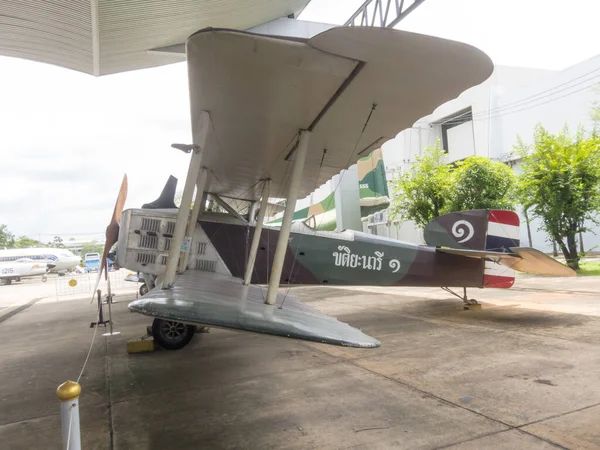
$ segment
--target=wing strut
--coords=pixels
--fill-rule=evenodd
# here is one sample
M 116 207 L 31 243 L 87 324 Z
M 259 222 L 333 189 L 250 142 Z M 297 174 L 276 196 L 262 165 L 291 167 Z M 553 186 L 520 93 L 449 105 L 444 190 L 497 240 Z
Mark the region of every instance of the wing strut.
M 244 279 L 244 284 L 249 286 L 254 268 L 258 247 L 263 226 L 264 219 L 268 203 L 270 187 L 270 178 L 264 181 L 262 193 L 262 199 L 251 245 L 248 263 Z M 249 217 L 249 221 L 253 221 L 253 217 Z
M 207 185 L 209 174 L 206 168 L 202 167 L 198 175 L 196 183 L 196 192 L 193 209 L 191 215 L 187 228 L 186 236 L 192 239 L 196 228 L 196 224 L 201 210 L 204 197 L 205 186 Z M 190 251 L 186 251 L 180 259 L 179 272 L 184 272 L 187 267 L 189 259 Z
M 267 297 L 265 303 L 273 305 L 275 303 L 279 286 L 285 255 L 288 247 L 289 239 L 293 216 L 299 191 L 301 178 L 304 167 L 311 132 L 307 130 L 300 130 L 299 135 L 299 143 L 295 155 L 295 160 L 288 193 L 285 210 L 279 234 L 270 277 Z
M 186 231 L 194 189 L 196 184 L 201 167 L 203 150 L 206 145 L 207 140 L 210 129 L 210 117 L 208 111 L 201 111 L 199 119 L 198 141 L 192 148 L 192 154 L 181 202 L 179 209 L 175 230 L 172 240 L 166 267 L 162 288 L 167 290 L 171 286 L 174 280 L 178 266 L 181 253 L 181 249 Z

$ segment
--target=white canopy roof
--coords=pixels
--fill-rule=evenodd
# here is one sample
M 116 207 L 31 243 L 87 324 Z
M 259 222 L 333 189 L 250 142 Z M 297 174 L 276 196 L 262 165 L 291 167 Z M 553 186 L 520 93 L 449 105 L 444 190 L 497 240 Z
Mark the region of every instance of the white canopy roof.
M 203 111 L 210 112 L 211 132 L 204 152 L 203 165 L 214 172 L 209 191 L 238 198 L 257 199 L 260 195 L 259 186 L 253 187 L 260 179 L 271 178 L 271 197 L 285 197 L 294 154 L 294 145 L 300 128 L 312 131 L 299 197 L 307 195 L 335 175 L 442 104 L 489 77 L 493 69 L 492 61 L 480 50 L 462 43 L 397 30 L 366 27 L 345 27 L 328 30 L 308 40 L 266 36 L 226 29 L 207 29 L 194 34 L 187 41 L 192 127 L 195 145 L 202 142 L 199 121 Z
M 0 5 L 0 55 L 17 57 L 60 66 L 95 75 L 102 75 L 157 66 L 185 60 L 185 55 L 155 54 L 147 51 L 157 48 L 182 43 L 195 31 L 210 26 L 246 29 L 298 12 L 307 4 L 307 0 L 91 0 L 1 0 Z

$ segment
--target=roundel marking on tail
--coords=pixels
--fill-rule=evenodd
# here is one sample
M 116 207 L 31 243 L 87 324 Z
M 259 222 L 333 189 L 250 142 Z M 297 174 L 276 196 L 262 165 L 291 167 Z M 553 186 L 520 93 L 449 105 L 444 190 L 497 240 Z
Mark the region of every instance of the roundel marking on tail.
M 452 227 L 452 232 L 453 236 L 459 239 L 464 238 L 456 242 L 460 243 L 458 244 L 468 241 L 473 237 L 474 233 L 474 229 L 473 225 L 469 222 L 465 220 L 457 220 Z M 463 238 L 465 234 L 466 230 L 468 230 L 467 236 Z

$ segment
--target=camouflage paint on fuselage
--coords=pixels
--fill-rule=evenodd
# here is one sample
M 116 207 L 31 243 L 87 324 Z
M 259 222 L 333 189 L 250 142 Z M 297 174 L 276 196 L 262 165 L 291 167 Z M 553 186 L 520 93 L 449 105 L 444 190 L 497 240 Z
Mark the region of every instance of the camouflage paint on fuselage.
M 360 159 L 357 163 L 357 168 L 359 183 L 359 193 L 361 213 L 361 217 L 366 217 L 371 214 L 384 210 L 390 205 L 389 194 L 384 162 L 381 148 L 375 150 L 366 157 Z
M 448 286 L 483 287 L 484 260 L 437 252 L 434 247 L 422 246 L 358 232 L 309 234 L 291 232 L 281 278 L 281 284 L 380 285 L 385 286 Z M 200 223 L 234 277 L 243 277 L 254 227 L 210 222 Z M 267 284 L 279 232 L 275 229 L 263 228 L 251 283 Z
M 359 182 L 359 196 L 361 216 L 363 218 L 369 215 L 386 209 L 390 203 L 384 163 L 381 149 L 376 149 L 367 156 L 360 159 L 357 163 L 357 174 Z M 335 197 L 336 193 L 332 192 L 322 200 L 309 206 L 295 211 L 293 217 L 292 222 L 308 220 L 308 225 L 315 229 L 322 231 L 332 231 L 336 229 L 337 223 Z M 282 222 L 283 212 L 281 216 L 267 223 L 272 226 L 280 226 Z

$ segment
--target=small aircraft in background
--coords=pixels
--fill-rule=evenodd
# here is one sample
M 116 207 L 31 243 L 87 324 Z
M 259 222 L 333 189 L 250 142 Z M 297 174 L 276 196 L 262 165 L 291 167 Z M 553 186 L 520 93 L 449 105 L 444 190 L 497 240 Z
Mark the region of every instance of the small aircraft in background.
M 80 263 L 80 258 L 69 250 L 64 248 L 24 248 L 22 249 L 8 249 L 0 250 L 0 276 L 2 280 L 2 284 L 11 284 L 12 281 L 20 281 L 20 278 L 42 275 L 42 280 L 45 281 L 47 273 L 54 273 L 63 274 L 73 271 Z
M 40 262 L 29 258 L 22 258 L 12 261 L 0 262 L 0 285 L 9 285 L 14 281 L 19 282 L 23 278 L 38 276 L 41 276 L 43 282 L 47 282 L 47 273 L 51 265 L 44 262 Z
M 98 281 L 107 267 L 107 255 L 117 240 L 116 264 L 141 274 L 150 292 L 128 305 L 130 310 L 153 318 L 152 333 L 156 342 L 166 349 L 180 349 L 191 341 L 197 326 L 218 327 L 355 347 L 379 347 L 380 341 L 303 303 L 287 292 L 279 292 L 280 285 L 312 284 L 464 287 L 463 301 L 467 304 L 466 287 L 510 287 L 514 279 L 513 269 L 550 275 L 573 275 L 572 271 L 537 250 L 518 247 L 518 217 L 511 211 L 470 211 L 447 214 L 433 221 L 425 230 L 426 245 L 417 245 L 354 231 L 333 232 L 316 230 L 301 222 L 292 223 L 297 198 L 310 192 L 443 103 L 488 78 L 494 66 L 484 53 L 466 44 L 398 30 L 367 27 L 332 28 L 309 39 L 269 36 L 224 29 L 204 29 L 191 36 L 185 45 L 188 63 L 193 145 L 173 144 L 174 148 L 192 155 L 179 209 L 173 201 L 177 180 L 171 177 L 156 202 L 123 211 L 127 193 L 127 176 L 123 180 L 108 228 Z M 262 227 L 270 197 L 286 199 L 285 210 L 279 229 Z M 205 212 L 205 196 L 210 196 L 226 213 Z M 240 214 L 231 201 L 250 203 L 246 214 Z

